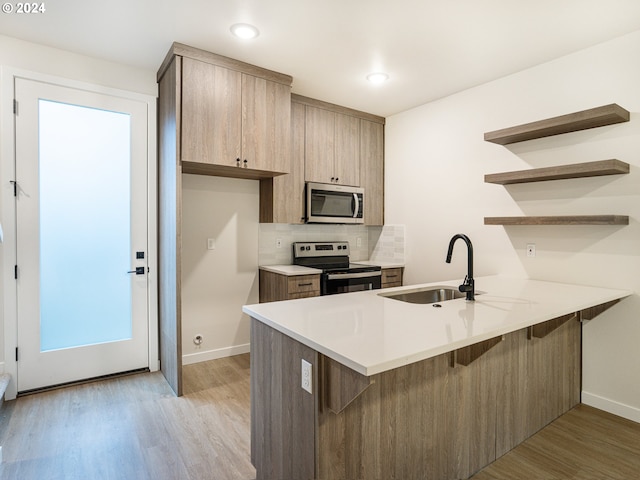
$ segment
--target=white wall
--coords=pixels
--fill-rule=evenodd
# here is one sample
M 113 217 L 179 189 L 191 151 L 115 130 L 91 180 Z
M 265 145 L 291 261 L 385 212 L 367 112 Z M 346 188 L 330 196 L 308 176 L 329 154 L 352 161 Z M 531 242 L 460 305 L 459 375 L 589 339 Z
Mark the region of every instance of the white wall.
M 2 261 L 0 272 L 4 272 L 0 284 L 0 300 L 3 306 L 6 291 L 14 288 L 13 276 L 8 274 L 9 268 L 5 268 L 5 251 L 15 243 L 15 235 L 7 211 L 13 201 L 8 182 L 14 178 L 6 172 L 13 171 L 13 140 L 10 125 L 13 121 L 11 102 L 13 97 L 9 72 L 17 70 L 47 75 L 148 95 L 157 96 L 156 71 L 118 64 L 84 56 L 0 35 L 0 134 L 0 203 L 1 221 L 4 231 L 5 243 L 0 244 L 0 257 Z M 4 309 L 0 307 L 0 372 L 3 368 L 5 340 Z M 155 122 L 149 136 L 155 146 Z M 159 57 L 158 65 L 164 60 Z
M 259 181 L 184 174 L 183 178 L 182 267 L 182 334 L 183 362 L 188 364 L 249 351 L 249 317 L 241 311 L 242 305 L 258 303 Z M 203 335 L 203 343 L 198 347 L 192 340 L 196 334 Z M 207 250 L 207 241 L 211 237 L 215 242 L 215 250 Z
M 444 263 L 449 238 L 456 233 L 468 233 L 474 246 L 476 276 L 499 273 L 562 282 L 633 289 L 636 293 L 584 326 L 583 401 L 640 422 L 640 300 L 637 294 L 640 290 L 640 38 L 640 31 L 608 42 L 388 118 L 386 126 L 386 222 L 406 225 L 406 283 L 463 278 L 466 271 L 466 252 L 462 245 L 456 245 L 452 265 Z M 607 104 L 617 103 L 632 113 L 628 123 L 526 142 L 505 147 L 482 141 L 484 132 Z M 615 158 L 632 164 L 629 175 L 515 185 L 507 187 L 483 183 L 484 174 Z M 578 214 L 618 214 L 631 216 L 629 226 L 531 226 L 519 227 L 483 226 L 483 216 Z M 528 259 L 525 254 L 526 243 L 536 243 L 537 257 Z

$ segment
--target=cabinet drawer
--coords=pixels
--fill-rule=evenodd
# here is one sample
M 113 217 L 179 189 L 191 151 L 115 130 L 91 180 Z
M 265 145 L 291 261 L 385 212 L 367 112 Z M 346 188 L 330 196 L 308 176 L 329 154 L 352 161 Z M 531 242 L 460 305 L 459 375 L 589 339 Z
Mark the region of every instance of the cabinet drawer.
M 288 288 L 289 298 L 292 298 L 290 294 L 294 294 L 304 292 L 320 291 L 320 275 L 301 275 L 299 276 L 292 276 L 288 278 Z
M 317 291 L 299 292 L 295 293 L 291 293 L 287 296 L 289 300 L 296 299 L 314 297 L 320 296 L 320 294 L 319 290 Z
M 387 288 L 398 287 L 402 286 L 402 282 L 400 281 L 396 281 L 398 282 L 383 283 L 381 284 L 381 288 Z
M 387 269 L 382 269 L 382 277 L 381 282 L 384 286 L 384 284 L 398 283 L 402 284 L 402 280 L 403 268 L 389 268 Z

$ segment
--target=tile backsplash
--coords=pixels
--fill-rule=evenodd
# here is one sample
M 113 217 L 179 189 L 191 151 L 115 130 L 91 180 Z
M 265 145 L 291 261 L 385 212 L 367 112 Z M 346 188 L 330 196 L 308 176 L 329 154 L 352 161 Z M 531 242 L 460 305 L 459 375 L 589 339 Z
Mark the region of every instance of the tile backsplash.
M 308 241 L 348 241 L 350 246 L 350 260 L 355 261 L 371 260 L 390 261 L 404 263 L 404 225 L 386 225 L 382 227 L 370 227 L 359 225 L 333 225 L 311 224 L 300 225 L 261 223 L 259 231 L 259 265 L 287 265 L 292 263 L 292 243 Z M 282 246 L 277 247 L 278 240 Z

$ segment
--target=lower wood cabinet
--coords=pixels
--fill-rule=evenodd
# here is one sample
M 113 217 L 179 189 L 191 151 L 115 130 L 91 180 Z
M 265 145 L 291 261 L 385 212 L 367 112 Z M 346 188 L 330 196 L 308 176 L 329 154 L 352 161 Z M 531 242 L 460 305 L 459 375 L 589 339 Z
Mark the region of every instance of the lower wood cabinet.
M 261 269 L 259 277 L 259 299 L 260 303 L 311 297 L 320 296 L 320 274 L 289 276 L 267 271 Z
M 403 270 L 402 266 L 397 268 L 382 268 L 381 288 L 386 288 L 397 287 L 402 286 L 403 278 Z

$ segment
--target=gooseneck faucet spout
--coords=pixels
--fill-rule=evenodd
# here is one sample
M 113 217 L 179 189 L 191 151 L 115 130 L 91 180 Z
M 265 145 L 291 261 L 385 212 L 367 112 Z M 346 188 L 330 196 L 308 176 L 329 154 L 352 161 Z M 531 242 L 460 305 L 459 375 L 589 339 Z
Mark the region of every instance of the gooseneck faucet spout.
M 466 243 L 468 256 L 467 274 L 462 284 L 458 288 L 460 292 L 466 292 L 466 300 L 470 301 L 474 301 L 475 284 L 473 276 L 473 247 L 469 238 L 463 234 L 456 234 L 451 239 L 448 248 L 446 263 L 450 263 L 452 256 L 454 244 L 458 239 L 462 239 Z

